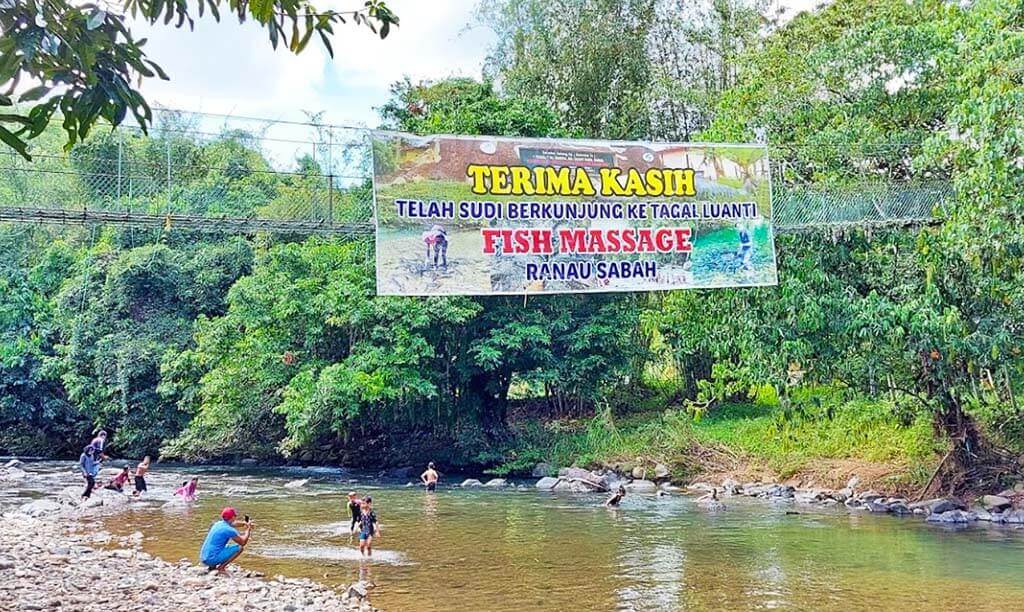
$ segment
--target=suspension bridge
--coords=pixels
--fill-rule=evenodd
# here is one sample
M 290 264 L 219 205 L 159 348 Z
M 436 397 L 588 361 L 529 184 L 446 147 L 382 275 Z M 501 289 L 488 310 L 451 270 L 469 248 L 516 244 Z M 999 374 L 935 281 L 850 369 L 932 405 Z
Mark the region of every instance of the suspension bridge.
M 0 222 L 82 225 L 104 225 L 245 234 L 263 232 L 298 235 L 364 236 L 373 234 L 372 159 L 369 132 L 366 128 L 165 110 L 158 110 L 155 124 L 146 135 L 139 128 L 97 129 L 87 141 L 64 153 L 60 133 L 47 134 L 34 144 L 33 161 L 26 161 L 12 151 L 0 151 Z M 793 179 L 789 167 L 795 155 L 792 149 L 770 147 L 773 191 L 772 202 L 775 228 L 782 232 L 920 226 L 938 222 L 937 212 L 954 195 L 948 181 L 919 182 L 866 176 L 838 187 Z

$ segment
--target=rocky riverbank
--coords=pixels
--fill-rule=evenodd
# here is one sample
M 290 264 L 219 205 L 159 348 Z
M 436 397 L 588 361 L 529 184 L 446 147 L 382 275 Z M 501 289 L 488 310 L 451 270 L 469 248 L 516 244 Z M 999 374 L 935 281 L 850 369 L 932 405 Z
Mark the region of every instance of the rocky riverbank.
M 775 503 L 822 507 L 840 507 L 857 512 L 919 516 L 930 522 L 960 524 L 982 521 L 995 524 L 1024 525 L 1024 481 L 995 494 L 983 495 L 970 503 L 961 499 L 944 497 L 912 501 L 903 496 L 883 494 L 869 489 L 859 489 L 860 479 L 852 476 L 843 488 L 798 488 L 787 484 L 768 482 L 741 482 L 726 478 L 719 483 L 696 482 L 683 486 L 673 485 L 668 467 L 662 464 L 636 468 L 628 475 L 611 469 L 591 470 L 574 467 L 558 469 L 557 476 L 543 475 L 555 471 L 545 464 L 539 464 L 533 474 L 539 477 L 534 486 L 538 490 L 573 493 L 613 492 L 621 485 L 628 493 L 655 495 L 679 493 L 714 494 L 725 499 L 731 497 L 752 497 Z M 483 487 L 500 488 L 510 486 L 505 479 L 494 479 L 485 483 L 470 478 L 462 483 L 462 487 Z
M 355 583 L 342 592 L 308 580 L 277 576 L 270 578 L 232 566 L 224 576 L 186 559 L 170 562 L 154 557 L 140 549 L 146 536 L 141 532 L 118 538 L 103 530 L 95 516 L 127 509 L 130 503 L 124 494 L 98 490 L 87 504 L 80 504 L 65 490 L 55 497 L 0 508 L 0 603 L 0 610 L 132 611 L 139 610 L 310 611 L 358 610 L 362 612 L 376 612 L 367 595 L 373 584 Z M 25 472 L 13 463 L 0 468 L 0 479 L 9 487 L 25 480 Z

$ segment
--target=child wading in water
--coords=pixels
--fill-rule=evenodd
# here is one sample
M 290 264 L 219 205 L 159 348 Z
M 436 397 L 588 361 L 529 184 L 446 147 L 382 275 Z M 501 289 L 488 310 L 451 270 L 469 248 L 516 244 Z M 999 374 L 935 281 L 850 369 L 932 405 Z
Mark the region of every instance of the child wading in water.
M 353 491 L 348 493 L 346 506 L 351 516 L 351 521 L 349 529 L 350 539 L 357 531 L 357 526 L 359 525 L 362 512 L 362 502 L 358 498 L 356 492 Z
M 359 522 L 360 526 L 359 545 L 360 553 L 368 556 L 372 556 L 372 551 L 373 537 L 380 537 L 380 529 L 377 523 L 377 518 L 372 508 L 372 498 L 368 496 L 362 500 L 361 514 Z
M 145 456 L 142 462 L 137 465 L 134 477 L 134 489 L 133 496 L 141 496 L 141 494 L 147 490 L 145 478 L 150 466 L 150 456 Z
M 175 495 L 180 495 L 185 502 L 192 502 L 197 499 L 196 490 L 197 489 L 198 477 L 193 477 L 192 479 L 183 483 L 182 486 L 175 490 Z
M 129 468 L 125 465 L 118 474 L 105 485 L 103 489 L 111 490 L 119 492 L 123 492 L 123 487 L 127 484 L 130 477 L 130 473 Z

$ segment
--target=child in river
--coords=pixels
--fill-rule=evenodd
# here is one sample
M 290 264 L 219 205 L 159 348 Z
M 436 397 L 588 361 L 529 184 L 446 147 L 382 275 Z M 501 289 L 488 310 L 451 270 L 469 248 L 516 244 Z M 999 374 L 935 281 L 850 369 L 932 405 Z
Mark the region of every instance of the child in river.
M 147 490 L 147 485 L 145 479 L 147 473 L 150 466 L 150 456 L 145 456 L 142 462 L 137 465 L 134 477 L 134 489 L 133 496 L 137 497 Z
M 367 495 L 362 501 L 361 513 L 359 523 L 360 527 L 359 542 L 359 548 L 361 555 L 372 556 L 372 546 L 374 537 L 380 537 L 380 530 L 375 513 L 372 508 L 372 498 Z
M 103 489 L 112 490 L 118 492 L 122 492 L 130 477 L 130 473 L 129 468 L 125 465 L 118 474 L 105 485 Z
M 175 490 L 174 495 L 180 495 L 183 501 L 188 502 L 194 502 L 197 498 L 196 492 L 198 481 L 198 477 L 193 477 L 190 481 L 183 482 L 182 486 Z
M 604 504 L 607 507 L 617 507 L 626 494 L 626 491 L 624 487 L 620 485 L 617 490 L 615 494 L 607 500 Z
M 349 529 L 350 537 L 356 533 L 356 528 L 359 523 L 362 512 L 362 502 L 358 498 L 356 492 L 350 491 L 347 496 L 347 501 L 346 506 L 351 516 L 351 521 Z

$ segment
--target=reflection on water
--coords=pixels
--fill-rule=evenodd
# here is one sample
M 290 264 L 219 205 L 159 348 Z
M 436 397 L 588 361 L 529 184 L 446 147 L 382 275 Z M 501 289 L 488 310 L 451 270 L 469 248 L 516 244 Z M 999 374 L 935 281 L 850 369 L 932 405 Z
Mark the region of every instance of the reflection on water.
M 751 500 L 727 498 L 728 510 L 711 515 L 684 497 L 627 497 L 619 509 L 603 509 L 600 496 L 569 497 L 537 492 L 443 489 L 432 495 L 402 484 L 368 486 L 339 472 L 301 473 L 207 470 L 201 475 L 199 503 L 167 512 L 160 507 L 185 474 L 156 465 L 152 479 L 154 495 L 125 514 L 106 519 L 107 528 L 116 533 L 145 532 L 144 548 L 169 560 L 195 557 L 207 530 L 222 506 L 231 504 L 257 521 L 252 545 L 240 559 L 241 565 L 273 575 L 301 576 L 340 586 L 362 578 L 375 581 L 374 604 L 386 610 L 567 610 L 792 609 L 837 610 L 874 608 L 911 610 L 1024 609 L 1024 530 L 978 526 L 953 532 L 912 518 L 884 517 L 800 508 L 800 515 L 785 514 L 793 506 L 774 506 Z M 370 561 L 361 560 L 349 533 L 344 493 L 353 488 L 361 494 L 372 494 L 383 532 Z M 40 492 L 78 483 L 67 464 L 29 464 Z M 303 490 L 285 489 L 283 484 L 297 477 L 313 479 Z

